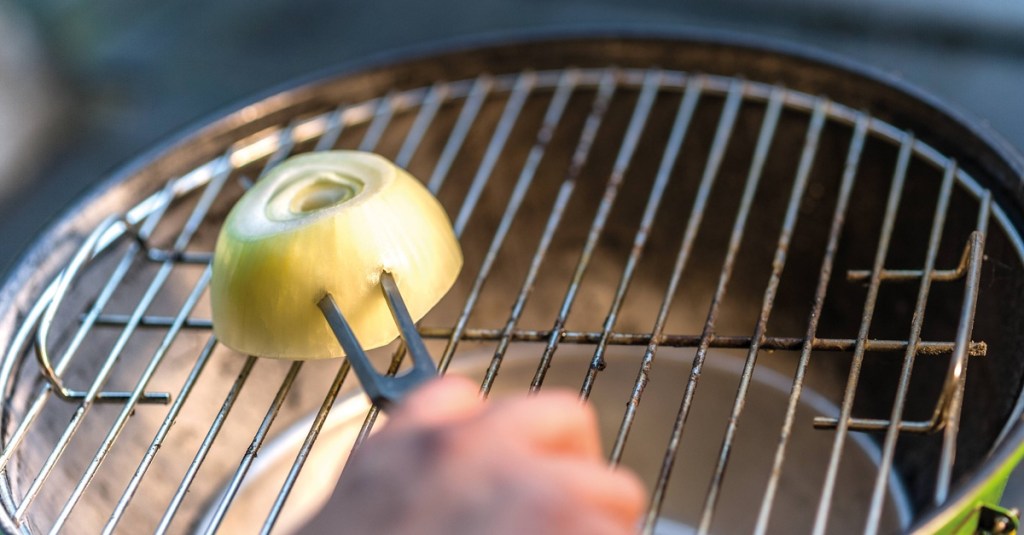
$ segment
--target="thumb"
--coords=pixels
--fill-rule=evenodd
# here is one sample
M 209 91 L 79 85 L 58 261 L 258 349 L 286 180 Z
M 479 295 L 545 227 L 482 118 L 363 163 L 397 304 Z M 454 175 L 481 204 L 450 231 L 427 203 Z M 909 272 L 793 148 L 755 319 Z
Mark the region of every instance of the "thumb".
M 391 426 L 428 426 L 442 424 L 464 419 L 476 415 L 483 407 L 483 402 L 479 394 L 479 388 L 469 379 L 458 376 L 448 376 L 432 380 L 418 388 L 397 406 L 390 418 Z

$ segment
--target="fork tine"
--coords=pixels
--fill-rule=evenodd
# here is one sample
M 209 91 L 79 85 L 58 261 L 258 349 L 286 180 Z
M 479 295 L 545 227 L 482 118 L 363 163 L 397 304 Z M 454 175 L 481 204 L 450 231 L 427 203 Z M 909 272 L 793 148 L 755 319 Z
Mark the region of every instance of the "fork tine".
M 328 292 L 318 303 L 320 309 L 343 349 L 367 395 L 374 404 L 386 411 L 418 385 L 436 376 L 437 369 L 427 349 L 405 304 L 392 274 L 383 272 L 380 280 L 383 293 L 403 339 L 413 360 L 413 368 L 404 374 L 393 376 L 382 374 L 374 368 L 351 328 L 332 297 Z
M 437 368 L 431 357 L 403 300 L 392 273 L 384 272 L 380 280 L 383 292 L 392 314 L 399 328 L 400 334 L 413 360 L 413 369 L 406 375 L 414 375 L 417 379 L 416 384 L 437 375 Z

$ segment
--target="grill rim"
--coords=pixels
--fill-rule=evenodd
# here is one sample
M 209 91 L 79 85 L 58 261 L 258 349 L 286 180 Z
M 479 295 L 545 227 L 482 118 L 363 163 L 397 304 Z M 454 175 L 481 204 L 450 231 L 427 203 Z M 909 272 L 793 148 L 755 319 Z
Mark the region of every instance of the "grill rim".
M 0 287 L 0 346 L 6 349 L 34 300 L 75 251 L 79 243 L 103 217 L 125 208 L 123 199 L 141 199 L 154 187 L 155 181 L 182 173 L 213 157 L 235 141 L 309 109 L 317 109 L 317 93 L 326 90 L 328 95 L 349 90 L 339 86 L 355 77 L 387 76 L 403 69 L 415 69 L 417 63 L 446 64 L 445 56 L 470 56 L 485 64 L 503 59 L 509 51 L 525 46 L 647 46 L 668 45 L 698 47 L 705 51 L 782 60 L 768 71 L 780 74 L 808 71 L 812 85 L 827 83 L 826 77 L 881 95 L 872 99 L 871 115 L 899 125 L 928 125 L 928 136 L 921 139 L 945 154 L 954 155 L 973 176 L 988 176 L 996 180 L 988 185 L 1004 207 L 1013 206 L 1006 214 L 1017 229 L 1024 228 L 1024 157 L 996 132 L 974 118 L 894 76 L 829 53 L 799 45 L 728 32 L 671 28 L 594 27 L 504 32 L 461 37 L 428 44 L 400 48 L 339 65 L 273 88 L 197 123 L 127 163 L 62 212 L 35 241 L 33 246 L 18 259 Z M 1004 477 L 1024 454 L 1024 425 L 1018 420 L 1024 396 L 1019 394 L 1017 404 L 988 462 L 967 475 L 942 509 L 924 512 L 914 530 L 930 531 L 970 509 L 978 495 L 993 491 L 993 483 Z M 13 528 L 4 514 L 0 527 Z M 846 105 L 846 101 L 829 93 L 829 97 Z

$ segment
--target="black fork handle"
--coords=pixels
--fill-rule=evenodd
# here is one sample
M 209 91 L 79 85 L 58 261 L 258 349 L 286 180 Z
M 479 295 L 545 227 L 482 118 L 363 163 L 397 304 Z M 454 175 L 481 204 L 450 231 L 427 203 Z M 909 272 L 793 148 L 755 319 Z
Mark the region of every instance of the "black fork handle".
M 385 272 L 379 277 L 382 291 L 398 327 L 401 336 L 413 361 L 412 369 L 400 375 L 390 375 L 382 374 L 375 369 L 331 295 L 327 294 L 317 303 L 343 349 L 364 390 L 374 405 L 385 411 L 422 383 L 437 376 L 437 368 L 430 355 L 402 298 L 392 274 Z

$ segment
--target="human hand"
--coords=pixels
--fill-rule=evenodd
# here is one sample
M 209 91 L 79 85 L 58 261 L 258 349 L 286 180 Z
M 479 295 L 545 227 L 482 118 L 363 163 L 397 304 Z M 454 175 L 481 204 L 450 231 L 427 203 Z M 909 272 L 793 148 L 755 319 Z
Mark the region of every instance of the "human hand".
M 645 491 L 637 476 L 623 469 L 610 469 L 602 457 L 595 413 L 569 392 L 542 392 L 536 395 L 489 401 L 480 400 L 477 387 L 466 379 L 448 377 L 425 384 L 394 410 L 388 423 L 355 452 L 332 497 L 333 518 L 345 519 L 329 527 L 334 533 L 414 535 L 507 534 L 611 535 L 635 532 L 645 501 Z

